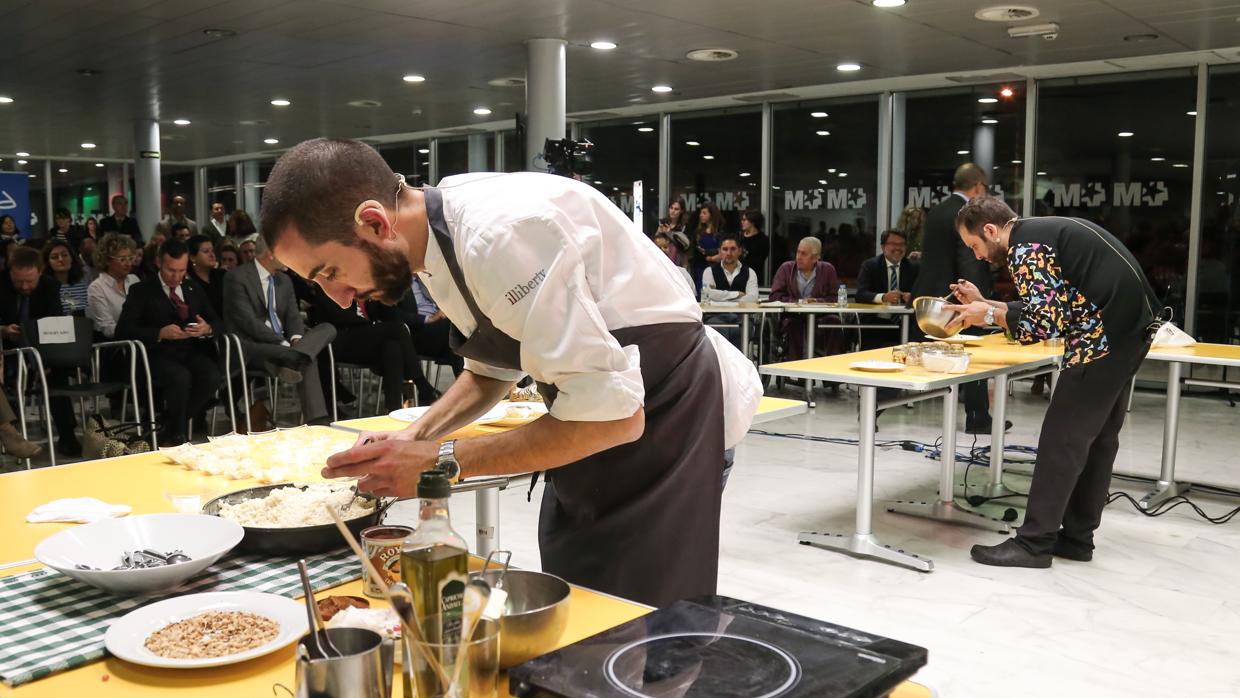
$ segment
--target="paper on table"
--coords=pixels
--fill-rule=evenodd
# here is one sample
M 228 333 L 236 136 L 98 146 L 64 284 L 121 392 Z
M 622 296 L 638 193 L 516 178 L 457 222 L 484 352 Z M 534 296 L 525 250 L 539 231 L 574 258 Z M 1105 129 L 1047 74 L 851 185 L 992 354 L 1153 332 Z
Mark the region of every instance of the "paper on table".
M 105 519 L 125 516 L 133 510 L 127 505 L 109 504 L 91 497 L 60 499 L 38 506 L 27 515 L 26 520 L 31 523 L 65 522 L 72 523 L 91 523 Z

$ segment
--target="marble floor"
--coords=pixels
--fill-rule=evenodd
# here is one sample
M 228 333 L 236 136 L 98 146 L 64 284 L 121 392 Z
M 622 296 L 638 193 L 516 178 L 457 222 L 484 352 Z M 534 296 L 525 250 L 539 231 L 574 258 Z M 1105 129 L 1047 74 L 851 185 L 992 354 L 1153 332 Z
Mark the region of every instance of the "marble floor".
M 803 530 L 850 531 L 853 523 L 856 470 L 856 446 L 827 444 L 751 433 L 737 450 L 737 465 L 724 495 L 719 592 L 926 646 L 930 662 L 915 678 L 944 697 L 1089 696 L 1240 696 L 1240 519 L 1218 526 L 1199 519 L 1185 505 L 1159 518 L 1147 518 L 1122 501 L 1107 508 L 1093 563 L 1056 560 L 1050 570 L 1002 569 L 973 564 L 967 552 L 972 544 L 998 542 L 1002 535 L 875 510 L 874 532 L 885 542 L 932 557 L 936 570 L 929 574 L 796 544 L 796 534 Z M 1178 460 L 1180 478 L 1240 489 L 1240 471 L 1233 456 L 1240 411 L 1217 397 L 1185 397 Z M 1116 465 L 1118 472 L 1157 475 L 1165 401 L 1160 393 L 1137 392 Z M 878 452 L 875 488 L 877 500 L 934 497 L 939 464 L 921 454 L 895 449 Z M 769 432 L 856 438 L 856 394 L 820 397 L 816 411 L 759 427 Z M 531 505 L 523 489 L 501 493 L 502 541 L 520 567 L 537 568 L 536 528 L 538 491 Z M 890 410 L 881 417 L 879 438 L 935 441 L 942 421 L 937 401 Z M 1009 416 L 1015 423 L 1008 444 L 1034 446 L 1047 401 L 1021 384 L 1010 404 Z M 473 536 L 473 495 L 458 495 L 453 502 L 454 523 L 466 538 Z M 1240 499 L 1191 494 L 1212 515 L 1240 506 Z M 1140 495 L 1144 485 L 1116 479 L 1112 488 Z M 987 479 L 988 469 L 973 467 L 968 478 L 975 487 Z M 1009 474 L 1004 479 L 1014 489 L 1026 491 L 1029 479 Z M 415 517 L 413 507 L 403 507 L 395 518 Z M 1007 505 L 982 507 L 998 516 Z M 972 437 L 961 434 L 961 449 L 972 445 Z

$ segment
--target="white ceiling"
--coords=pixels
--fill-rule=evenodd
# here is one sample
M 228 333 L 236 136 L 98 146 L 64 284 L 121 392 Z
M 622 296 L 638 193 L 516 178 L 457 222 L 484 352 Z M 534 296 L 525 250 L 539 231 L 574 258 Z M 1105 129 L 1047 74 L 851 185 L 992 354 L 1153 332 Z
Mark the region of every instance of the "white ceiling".
M 34 156 L 132 158 L 134 119 L 154 117 L 162 121 L 164 160 L 187 161 L 264 151 L 263 138 L 278 137 L 284 146 L 318 135 L 365 137 L 491 123 L 524 109 L 523 88 L 490 87 L 489 79 L 524 75 L 525 39 L 554 36 L 568 40 L 568 112 L 586 112 L 853 81 L 1157 55 L 1240 46 L 1240 0 L 1031 0 L 1043 15 L 1026 23 L 1060 22 L 1059 40 L 1008 39 L 1004 24 L 983 23 L 972 16 L 987 1 L 913 0 L 894 10 L 875 9 L 867 0 L 336 0 L 0 0 L 0 22 L 5 38 L 0 71 L 0 94 L 16 100 L 0 107 L 0 153 L 29 152 Z M 707 65 L 686 60 L 687 50 L 723 46 L 741 53 L 735 61 Z M 614 52 L 593 51 L 586 44 L 602 37 L 620 44 Z M 834 70 L 842 60 L 862 63 L 864 70 L 846 75 Z M 675 87 L 671 95 L 653 95 L 649 86 L 663 82 Z M 237 32 L 223 40 L 205 36 L 207 27 Z M 399 79 L 406 73 L 424 74 L 428 81 L 411 85 Z M 356 108 L 346 103 L 366 99 L 383 103 L 378 108 Z M 1124 41 L 1126 35 L 1150 33 L 1159 37 L 1145 42 Z M 276 96 L 291 99 L 291 108 L 270 106 Z M 492 108 L 491 117 L 473 116 L 476 106 Z M 102 72 L 94 78 L 77 75 L 82 67 Z M 192 119 L 190 127 L 172 126 L 175 118 Z M 99 144 L 94 152 L 80 149 L 83 140 Z

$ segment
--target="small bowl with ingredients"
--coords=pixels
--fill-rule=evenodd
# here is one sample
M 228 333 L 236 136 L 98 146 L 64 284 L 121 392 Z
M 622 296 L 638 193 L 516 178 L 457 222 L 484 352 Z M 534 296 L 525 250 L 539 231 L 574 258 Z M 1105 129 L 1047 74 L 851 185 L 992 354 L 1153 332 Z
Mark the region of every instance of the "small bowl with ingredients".
M 207 515 L 166 513 L 142 515 L 106 520 L 74 527 L 49 536 L 36 546 L 35 556 L 42 564 L 76 580 L 116 595 L 136 595 L 172 589 L 206 569 L 240 543 L 244 535 L 243 527 L 232 521 Z

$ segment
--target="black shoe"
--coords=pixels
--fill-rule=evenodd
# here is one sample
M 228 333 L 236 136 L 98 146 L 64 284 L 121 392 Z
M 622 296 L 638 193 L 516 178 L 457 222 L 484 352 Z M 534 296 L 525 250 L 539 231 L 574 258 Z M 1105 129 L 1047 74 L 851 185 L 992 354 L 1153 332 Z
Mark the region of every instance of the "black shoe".
M 78 458 L 82 456 L 82 448 L 80 443 L 76 437 L 63 437 L 57 440 L 56 447 L 56 455 L 72 458 Z
M 965 433 L 976 435 L 988 435 L 992 433 L 993 420 L 988 418 L 983 421 L 971 421 L 966 419 Z M 1005 420 L 1005 426 L 1004 431 L 1007 432 L 1012 428 L 1013 424 L 1010 420 Z
M 1052 555 L 1071 560 L 1081 562 L 1088 562 L 1092 560 L 1093 554 L 1093 550 L 1060 535 L 1057 539 L 1052 549 Z
M 1007 567 L 1042 568 L 1049 568 L 1052 563 L 1052 556 L 1048 554 L 1035 554 L 1028 551 L 1013 538 L 992 546 L 974 545 L 971 550 L 971 556 L 974 561 L 985 565 Z

